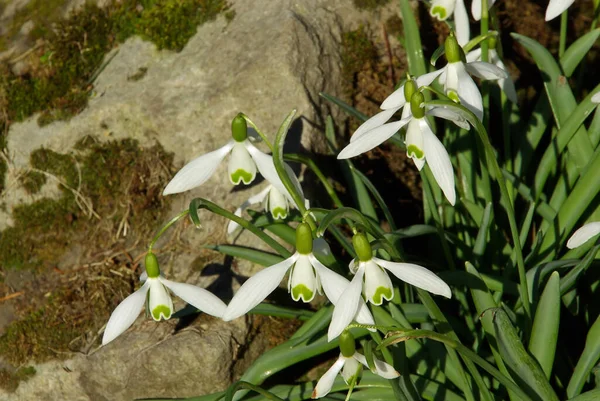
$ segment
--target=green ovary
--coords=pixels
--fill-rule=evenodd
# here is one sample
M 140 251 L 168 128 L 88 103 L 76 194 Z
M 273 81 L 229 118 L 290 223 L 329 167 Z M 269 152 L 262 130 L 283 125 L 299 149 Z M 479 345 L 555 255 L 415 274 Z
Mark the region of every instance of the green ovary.
M 252 182 L 254 178 L 252 174 L 242 169 L 238 169 L 233 173 L 230 176 L 232 182 L 236 185 L 243 181 L 243 183 L 247 185 L 251 183 Z
M 285 219 L 287 216 L 287 212 L 285 209 L 280 207 L 276 207 L 276 208 L 272 210 L 272 216 L 276 219 Z
M 460 100 L 457 93 L 455 91 L 451 90 L 447 92 L 447 96 L 453 101 L 456 103 L 460 103 Z
M 381 286 L 379 287 L 378 287 L 375 293 L 372 298 L 373 304 L 378 305 L 382 304 L 384 298 L 388 300 L 392 298 L 392 292 L 391 288 Z
M 298 300 L 301 299 L 305 302 L 309 302 L 313 298 L 314 294 L 309 288 L 302 284 L 299 284 L 292 288 L 292 296 L 294 300 Z
M 421 149 L 414 145 L 409 145 L 407 148 L 407 153 L 409 157 L 413 158 L 421 159 L 424 157 L 424 153 Z
M 445 20 L 447 18 L 447 14 L 446 9 L 440 6 L 434 6 L 431 10 L 431 14 L 435 16 L 441 20 Z
M 171 310 L 168 306 L 164 305 L 157 305 L 152 311 L 152 315 L 155 321 L 156 320 L 161 320 L 161 313 L 165 319 L 169 319 L 171 316 Z

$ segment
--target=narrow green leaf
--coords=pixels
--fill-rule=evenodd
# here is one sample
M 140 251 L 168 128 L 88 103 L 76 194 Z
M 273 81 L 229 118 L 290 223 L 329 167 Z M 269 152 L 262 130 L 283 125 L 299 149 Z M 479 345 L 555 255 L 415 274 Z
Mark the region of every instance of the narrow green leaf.
M 560 63 L 564 72 L 567 77 L 571 76 L 579 64 L 587 54 L 600 36 L 600 29 L 597 28 L 582 36 L 575 41 L 565 52 L 560 60 Z
M 410 75 L 419 76 L 427 73 L 420 35 L 420 31 L 409 0 L 400 0 L 400 9 L 404 30 L 405 47 L 407 56 Z
M 529 352 L 536 358 L 548 379 L 549 379 L 551 374 L 556 350 L 560 320 L 560 313 L 561 301 L 559 283 L 560 285 L 560 277 L 557 272 L 553 272 L 550 277 L 540 298 L 535 314 L 529 345 Z
M 600 358 L 600 316 L 599 316 L 588 332 L 584 349 L 576 366 L 567 388 L 567 397 L 572 398 L 580 393 L 592 369 L 597 363 Z
M 363 173 L 356 169 L 353 169 L 354 174 L 356 174 L 366 187 L 374 198 L 382 211 L 392 230 L 396 230 L 396 226 L 392 215 L 383 198 L 375 186 Z
M 594 389 L 596 390 L 591 390 L 587 392 L 581 394 L 573 398 L 571 398 L 567 401 L 596 401 L 600 399 L 600 389 Z
M 343 101 L 332 95 L 322 92 L 318 94 L 325 99 L 338 106 L 345 112 L 349 115 L 357 118 L 361 123 L 367 121 L 369 117 L 366 115 L 360 112 L 353 107 Z
M 398 229 L 391 233 L 393 235 L 398 236 L 402 238 L 411 238 L 424 235 L 437 234 L 437 229 L 430 225 L 422 224 L 418 224 L 399 229 Z
M 493 219 L 493 212 L 492 203 L 488 203 L 485 208 L 483 217 L 480 224 L 480 228 L 478 232 L 473 250 L 474 255 L 483 256 L 487 244 L 488 234 L 489 228 L 492 223 Z
M 278 255 L 258 250 L 237 245 L 205 245 L 204 248 L 214 250 L 233 257 L 237 257 L 264 266 L 270 266 L 284 260 L 284 258 Z

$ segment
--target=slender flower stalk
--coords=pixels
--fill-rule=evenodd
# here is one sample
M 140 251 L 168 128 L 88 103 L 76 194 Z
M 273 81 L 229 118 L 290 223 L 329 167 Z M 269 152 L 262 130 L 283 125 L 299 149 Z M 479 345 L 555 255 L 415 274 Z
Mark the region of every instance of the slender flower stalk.
M 106 345 L 128 329 L 134 322 L 141 311 L 145 302 L 147 311 L 155 321 L 166 320 L 170 319 L 173 311 L 173 303 L 168 290 L 171 291 L 189 304 L 206 313 L 221 318 L 227 306 L 216 296 L 204 289 L 188 284 L 174 282 L 161 277 L 157 257 L 151 252 L 146 255 L 145 264 L 146 271 L 139 279 L 145 282 L 138 290 L 122 301 L 112 313 L 106 326 L 102 340 L 102 345 Z

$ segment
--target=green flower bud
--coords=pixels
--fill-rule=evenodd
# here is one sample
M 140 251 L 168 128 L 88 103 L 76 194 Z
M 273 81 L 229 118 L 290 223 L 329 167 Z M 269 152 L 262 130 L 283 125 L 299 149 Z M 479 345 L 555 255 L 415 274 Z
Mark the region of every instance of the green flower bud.
M 369 242 L 365 234 L 361 233 L 356 233 L 353 237 L 352 242 L 359 261 L 365 262 L 371 260 L 373 255 L 371 247 Z
M 312 253 L 313 248 L 313 244 L 312 231 L 310 227 L 307 223 L 300 223 L 296 229 L 296 248 L 297 252 L 303 255 L 307 255 Z
M 148 278 L 155 278 L 159 276 L 160 272 L 158 261 L 155 254 L 151 252 L 150 252 L 146 255 L 145 260 L 145 267 Z
M 407 80 L 404 86 L 404 94 L 406 101 L 410 101 L 410 98 L 411 100 L 413 94 L 418 91 L 418 86 L 415 80 L 411 79 L 409 75 Z
M 461 62 L 465 62 L 466 60 L 464 52 L 462 48 L 458 43 L 452 31 L 445 41 L 445 51 L 446 57 L 449 63 Z
M 241 113 L 233 119 L 232 124 L 232 136 L 234 140 L 238 142 L 242 142 L 246 140 L 247 136 L 247 124 L 245 119 Z
M 420 105 L 425 101 L 424 96 L 421 92 L 415 92 L 410 99 L 410 103 L 411 111 L 414 117 L 417 118 L 423 118 L 425 114 L 425 109 Z
M 339 347 L 341 352 L 344 357 L 348 358 L 353 356 L 356 350 L 355 345 L 355 339 L 349 330 L 344 330 L 339 338 Z

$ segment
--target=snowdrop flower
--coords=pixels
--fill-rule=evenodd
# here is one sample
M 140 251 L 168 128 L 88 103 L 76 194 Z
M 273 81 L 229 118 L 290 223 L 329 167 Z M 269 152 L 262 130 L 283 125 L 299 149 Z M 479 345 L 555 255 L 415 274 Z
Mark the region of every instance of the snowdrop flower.
M 600 233 L 600 222 L 593 222 L 584 225 L 577 230 L 575 232 L 570 238 L 567 243 L 567 247 L 570 249 L 576 248 L 582 245 Z
M 546 21 L 550 21 L 560 15 L 570 7 L 574 2 L 574 0 L 550 0 L 546 11 L 545 18 Z
M 272 292 L 276 289 L 288 270 L 292 269 L 288 282 L 288 290 L 295 301 L 311 302 L 317 292 L 324 292 L 328 299 L 335 305 L 344 290 L 349 284 L 348 280 L 325 267 L 313 254 L 313 245 L 316 253 L 328 254 L 330 250 L 324 239 L 317 239 L 313 241 L 310 226 L 305 223 L 300 223 L 296 230 L 296 252 L 286 260 L 264 269 L 247 280 L 237 292 L 229 304 L 223 316 L 223 320 L 230 321 L 243 315 L 260 303 Z M 350 322 L 354 317 L 360 323 L 374 325 L 374 320 L 366 304 L 362 302 L 357 305 L 354 315 L 350 317 Z
M 368 368 L 368 364 L 366 358 L 355 350 L 355 339 L 349 331 L 344 331 L 340 337 L 340 354 L 337 360 L 323 376 L 319 380 L 313 391 L 312 396 L 313 399 L 324 397 L 330 392 L 337 374 L 340 373 L 347 385 L 355 384 L 362 367 L 361 364 Z M 393 379 L 401 376 L 392 366 L 374 357 L 375 372 L 372 372 L 386 379 Z
M 328 333 L 328 337 L 330 341 L 342 333 L 355 315 L 360 302 L 362 293 L 367 301 L 375 305 L 381 305 L 384 299 L 390 301 L 393 296 L 393 286 L 391 280 L 386 271 L 388 271 L 401 280 L 412 285 L 430 292 L 447 298 L 451 298 L 451 291 L 448 285 L 436 275 L 427 269 L 416 264 L 391 262 L 374 257 L 367 237 L 361 233 L 356 233 L 353 238 L 353 244 L 357 257 L 350 262 L 349 268 L 355 275 L 350 284 L 344 291 L 336 303 Z
M 469 129 L 469 124 L 460 116 L 449 109 L 436 107 L 426 111 L 422 106 L 424 99 L 423 93 L 417 91 L 411 96 L 409 105 L 411 111 L 408 116 L 398 122 L 388 123 L 367 131 L 356 133 L 351 137 L 351 142 L 338 154 L 338 159 L 350 158 L 365 152 L 377 146 L 395 134 L 399 129 L 408 124 L 407 134 L 405 140 L 408 156 L 412 159 L 420 171 L 427 161 L 436 181 L 444 193 L 450 204 L 454 205 L 456 201 L 454 174 L 450 158 L 444 146 L 433 132 L 425 116 L 430 115 L 450 120 L 461 128 Z M 410 95 L 410 89 L 411 81 L 405 85 L 405 93 Z
M 241 183 L 250 184 L 255 179 L 257 170 L 261 173 L 263 177 L 291 200 L 289 195 L 277 173 L 271 156 L 264 153 L 251 144 L 247 137 L 247 125 L 243 115 L 238 114 L 232 122 L 232 135 L 233 139 L 222 147 L 216 150 L 203 155 L 191 161 L 182 168 L 168 184 L 164 190 L 163 195 L 173 194 L 183 192 L 199 186 L 208 180 L 215 172 L 219 164 L 227 155 L 231 153 L 228 170 L 229 178 L 232 184 L 237 185 Z M 295 176 L 287 164 L 286 169 L 294 181 Z M 302 194 L 299 184 L 295 183 L 300 194 Z
M 507 71 L 506 67 L 500 58 L 495 48 L 496 41 L 494 37 L 489 39 L 490 46 L 488 52 L 489 61 L 496 66 L 507 73 L 507 78 L 501 78 L 496 81 L 498 85 L 510 101 L 516 104 L 518 101 L 515 86 Z M 481 61 L 481 49 L 479 48 L 467 53 L 466 58 L 467 62 Z
M 454 24 L 458 43 L 463 46 L 470 40 L 470 27 L 469 20 L 465 5 L 463 0 L 433 0 L 430 10 L 430 15 L 443 22 L 454 14 Z M 478 0 L 474 0 L 476 3 Z
M 467 62 L 463 50 L 452 33 L 447 38 L 445 42 L 445 51 L 448 63 L 442 70 L 439 80 L 444 86 L 444 90 L 447 96 L 454 101 L 463 105 L 473 112 L 480 121 L 483 117 L 483 107 L 481 95 L 475 83 L 469 74 L 473 75 L 482 79 L 492 80 L 504 78 L 508 78 L 507 73 L 496 65 L 480 61 L 473 61 Z
M 118 305 L 111 315 L 105 329 L 101 345 L 106 345 L 128 329 L 135 321 L 145 302 L 149 313 L 155 321 L 166 320 L 170 319 L 173 311 L 173 303 L 168 290 L 171 291 L 189 304 L 206 313 L 221 318 L 227 306 L 216 296 L 204 289 L 188 284 L 174 282 L 161 277 L 156 256 L 152 253 L 148 253 L 145 260 L 146 272 L 139 278 L 145 283 L 137 291 L 130 295 Z
M 480 0 L 473 0 L 472 2 L 471 13 L 473 17 L 478 22 L 481 18 L 482 5 L 482 1 Z M 487 4 L 488 6 L 488 10 L 492 8 L 492 7 L 496 1 L 497 0 L 488 0 Z M 465 43 L 461 43 L 462 46 Z

